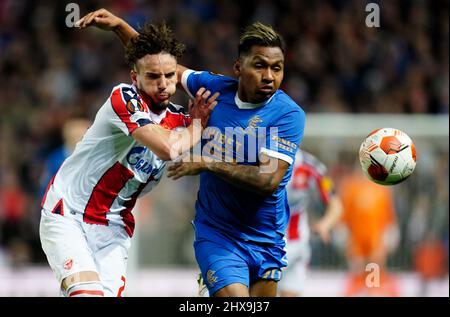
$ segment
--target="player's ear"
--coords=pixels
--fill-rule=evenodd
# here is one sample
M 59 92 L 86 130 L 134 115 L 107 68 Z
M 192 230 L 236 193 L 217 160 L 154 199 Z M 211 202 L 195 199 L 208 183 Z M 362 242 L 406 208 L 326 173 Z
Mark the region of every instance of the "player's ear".
M 240 76 L 241 68 L 240 59 L 237 59 L 234 64 L 233 69 L 236 76 L 238 77 Z
M 136 85 L 137 85 L 137 71 L 135 69 L 135 65 L 132 70 L 131 68 L 130 75 L 131 79 L 133 84 Z

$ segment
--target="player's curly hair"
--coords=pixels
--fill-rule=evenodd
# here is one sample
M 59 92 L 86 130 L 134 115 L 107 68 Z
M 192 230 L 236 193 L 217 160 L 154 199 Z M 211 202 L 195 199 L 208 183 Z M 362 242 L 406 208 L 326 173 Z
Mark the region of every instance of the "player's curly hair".
M 251 49 L 254 45 L 269 47 L 278 47 L 282 50 L 283 54 L 285 50 L 285 45 L 282 36 L 275 31 L 271 26 L 264 24 L 260 22 L 256 22 L 246 28 L 241 34 L 238 48 L 238 52 L 239 56 L 247 54 Z
M 168 53 L 176 58 L 180 58 L 183 54 L 185 50 L 185 45 L 177 40 L 174 36 L 173 32 L 165 22 L 161 22 L 163 23 L 157 24 L 146 23 L 140 31 L 138 36 L 130 40 L 125 50 L 125 62 L 131 67 L 135 66 L 136 61 L 148 54 Z

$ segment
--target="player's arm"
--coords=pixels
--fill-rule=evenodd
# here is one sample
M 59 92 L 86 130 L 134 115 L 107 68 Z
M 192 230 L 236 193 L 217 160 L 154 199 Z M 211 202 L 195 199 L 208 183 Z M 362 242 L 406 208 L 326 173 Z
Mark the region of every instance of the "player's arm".
M 109 31 L 113 31 L 119 38 L 124 46 L 126 46 L 132 38 L 136 37 L 140 34 L 124 20 L 116 16 L 107 10 L 103 8 L 89 13 L 74 24 L 81 29 L 91 26 L 95 26 L 101 29 Z M 177 69 L 178 84 L 183 88 L 185 88 L 181 86 L 181 81 L 184 71 L 188 70 L 188 68 L 178 64 Z
M 139 142 L 147 147 L 160 158 L 166 161 L 175 159 L 192 146 L 199 142 L 201 133 L 202 129 L 197 120 L 193 120 L 190 126 L 186 129 L 178 132 L 167 129 L 155 124 L 149 124 L 142 127 L 138 128 L 132 133 L 132 137 Z M 196 134 L 196 130 L 201 132 L 197 133 Z
M 220 93 L 212 94 L 203 88 L 198 91 L 194 100 L 190 105 L 190 114 L 192 121 L 188 128 L 181 131 L 170 130 L 155 124 L 148 124 L 133 130 L 132 137 L 139 142 L 147 147 L 163 160 L 173 160 L 177 158 L 200 141 L 203 129 L 207 124 L 210 113 L 217 104 L 216 100 Z
M 343 212 L 343 207 L 342 203 L 340 199 L 337 195 L 333 195 L 330 199 L 325 212 L 324 216 L 315 224 L 313 228 L 315 232 L 319 235 L 324 242 L 328 242 L 330 238 L 330 233 L 331 229 L 335 226 L 341 217 Z
M 294 163 L 295 154 L 303 134 L 304 122 L 304 112 L 300 110 L 287 113 L 282 117 L 278 119 L 276 140 L 280 140 L 274 144 L 271 143 L 274 138 L 271 133 L 266 135 L 266 144 L 271 144 L 270 148 L 265 147 L 261 147 L 259 154 L 259 166 L 238 164 L 227 162 L 205 162 L 206 156 L 201 162 L 187 163 L 179 162 L 168 168 L 169 173 L 166 175 L 175 179 L 187 175 L 195 175 L 201 172 L 207 172 L 212 173 L 222 178 L 235 186 L 267 196 L 273 194 L 277 189 L 290 165 Z
M 288 162 L 262 154 L 260 156 L 261 163 L 259 166 L 243 165 L 227 162 L 205 162 L 205 158 L 200 162 L 196 162 L 188 163 L 178 162 L 168 168 L 168 177 L 175 179 L 188 175 L 196 175 L 202 172 L 209 172 L 218 176 L 234 185 L 246 190 L 255 192 L 265 196 L 271 195 L 275 192 L 284 176 L 289 166 Z
M 122 19 L 116 16 L 107 10 L 103 8 L 89 13 L 76 22 L 75 26 L 81 29 L 91 26 L 95 26 L 101 29 L 109 31 L 113 31 L 119 38 L 125 47 L 131 39 L 138 36 L 138 32 Z
M 261 163 L 259 166 L 241 165 L 224 162 L 213 162 L 205 164 L 205 171 L 210 172 L 235 185 L 244 189 L 258 193 L 265 196 L 269 196 L 275 192 L 284 176 L 290 164 L 285 161 L 262 154 L 259 158 L 265 163 Z
M 319 194 L 318 196 L 321 201 L 326 207 L 324 215 L 313 225 L 313 229 L 320 237 L 323 242 L 328 243 L 330 239 L 330 232 L 340 219 L 342 215 L 343 211 L 343 205 L 340 198 L 334 192 L 334 188 L 333 182 L 330 177 L 326 175 L 325 167 L 317 167 L 318 173 L 314 177 Z

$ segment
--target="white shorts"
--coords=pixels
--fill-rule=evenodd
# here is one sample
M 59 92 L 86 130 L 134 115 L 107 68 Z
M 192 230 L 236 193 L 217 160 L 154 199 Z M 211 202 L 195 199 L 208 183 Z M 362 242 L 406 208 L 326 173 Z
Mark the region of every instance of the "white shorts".
M 130 238 L 123 227 L 115 225 L 108 226 L 85 223 L 81 218 L 81 213 L 76 216 L 55 214 L 43 209 L 41 213 L 40 232 L 41 244 L 51 268 L 60 284 L 67 276 L 84 271 L 93 271 L 98 273 L 103 286 L 105 296 L 124 296 L 124 291 L 127 260 L 130 243 Z

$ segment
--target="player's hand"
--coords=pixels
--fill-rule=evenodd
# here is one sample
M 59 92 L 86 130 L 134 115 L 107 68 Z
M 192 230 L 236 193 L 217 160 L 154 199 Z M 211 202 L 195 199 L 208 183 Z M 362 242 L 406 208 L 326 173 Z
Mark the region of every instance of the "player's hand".
M 202 87 L 197 91 L 195 98 L 189 102 L 189 112 L 190 116 L 193 120 L 196 119 L 200 119 L 203 128 L 206 128 L 209 118 L 211 112 L 218 103 L 216 100 L 221 93 L 217 92 L 211 96 L 211 92 Z
M 179 161 L 181 162 L 177 162 L 167 168 L 168 171 L 167 176 L 172 179 L 176 180 L 184 176 L 188 176 L 197 175 L 204 170 L 204 163 L 202 162 L 185 162 Z
M 113 30 L 121 24 L 123 20 L 113 14 L 107 10 L 102 8 L 102 9 L 97 10 L 89 13 L 76 22 L 75 26 L 81 29 L 85 28 L 89 26 L 95 26 L 102 29 L 107 30 Z
M 323 221 L 320 221 L 313 225 L 313 231 L 318 234 L 321 239 L 324 243 L 329 243 L 330 241 L 330 230 L 331 230 L 327 224 Z

